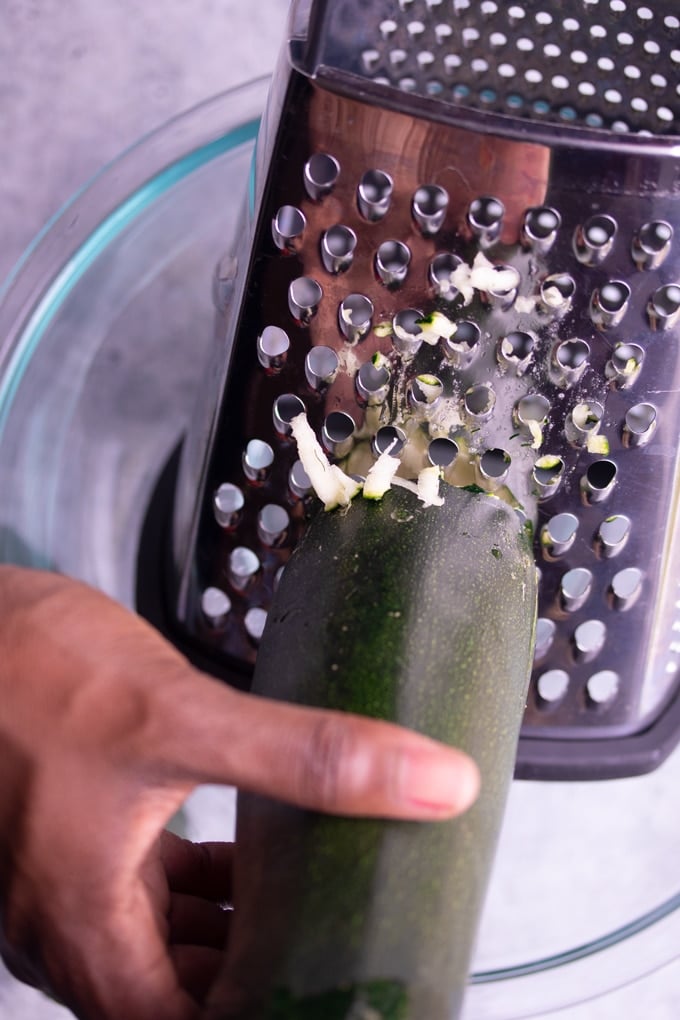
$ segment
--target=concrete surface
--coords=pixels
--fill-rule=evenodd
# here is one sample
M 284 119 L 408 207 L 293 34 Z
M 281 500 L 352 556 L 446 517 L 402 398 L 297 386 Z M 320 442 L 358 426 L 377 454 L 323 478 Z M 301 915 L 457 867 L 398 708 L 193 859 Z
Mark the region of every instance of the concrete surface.
M 286 0 L 261 0 L 256 4 L 240 4 L 230 0 L 150 0 L 145 5 L 128 0 L 0 0 L 0 137 L 2 141 L 0 172 L 0 278 L 4 277 L 36 232 L 72 193 L 108 161 L 150 129 L 206 97 L 269 70 L 275 57 L 287 8 Z M 680 969 L 677 962 L 631 984 L 621 974 L 621 991 L 549 1015 L 557 1020 L 675 1020 L 680 1014 Z M 0 972 L 0 1020 L 66 1020 L 70 1014 Z M 194 798 L 189 816 L 189 834 L 196 838 L 223 837 L 232 825 L 232 792 L 205 788 Z M 637 820 L 631 819 L 630 829 L 654 831 L 652 812 L 663 810 L 658 797 L 639 798 Z M 581 825 L 585 833 L 597 809 L 595 797 L 583 802 Z M 509 994 L 506 1016 L 516 1016 Z M 570 980 L 556 972 L 555 982 Z M 512 921 L 521 927 L 521 915 Z

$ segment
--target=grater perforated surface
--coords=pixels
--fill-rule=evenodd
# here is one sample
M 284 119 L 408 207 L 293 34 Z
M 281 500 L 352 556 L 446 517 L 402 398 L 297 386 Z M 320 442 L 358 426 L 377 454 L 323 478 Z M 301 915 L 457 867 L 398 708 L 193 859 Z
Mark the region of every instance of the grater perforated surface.
M 197 640 L 230 663 L 251 667 L 277 577 L 305 527 L 313 496 L 290 434 L 290 420 L 304 409 L 330 459 L 361 477 L 385 448 L 399 454 L 406 479 L 435 463 L 446 480 L 520 503 L 535 528 L 535 554 L 541 577 L 536 657 L 522 738 L 567 742 L 557 774 L 576 775 L 584 741 L 606 742 L 644 732 L 677 699 L 680 682 L 680 536 L 678 525 L 678 437 L 680 430 L 680 245 L 678 237 L 678 161 L 643 148 L 633 154 L 567 144 L 551 147 L 515 137 L 481 135 L 454 120 L 448 124 L 352 99 L 295 75 L 277 129 L 250 265 L 242 264 L 243 302 L 219 303 L 233 341 L 205 479 L 183 621 Z
M 402 0 L 395 2 L 372 0 L 358 9 L 355 2 L 329 4 L 323 26 L 321 61 L 400 89 L 479 110 L 487 110 L 555 124 L 579 124 L 623 133 L 643 131 L 663 135 L 677 135 L 680 115 L 680 14 L 674 2 L 649 4 L 619 0 L 584 0 L 556 3 L 533 0 L 507 4 L 489 0 Z

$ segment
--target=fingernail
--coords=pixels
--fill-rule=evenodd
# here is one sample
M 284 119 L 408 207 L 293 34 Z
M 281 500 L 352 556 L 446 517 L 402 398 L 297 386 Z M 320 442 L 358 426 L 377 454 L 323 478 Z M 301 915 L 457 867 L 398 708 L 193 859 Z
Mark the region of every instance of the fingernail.
M 400 793 L 403 801 L 414 818 L 434 819 L 454 816 L 468 809 L 478 796 L 480 781 L 479 771 L 474 761 L 462 752 L 439 750 L 410 751 L 403 759 L 400 778 Z

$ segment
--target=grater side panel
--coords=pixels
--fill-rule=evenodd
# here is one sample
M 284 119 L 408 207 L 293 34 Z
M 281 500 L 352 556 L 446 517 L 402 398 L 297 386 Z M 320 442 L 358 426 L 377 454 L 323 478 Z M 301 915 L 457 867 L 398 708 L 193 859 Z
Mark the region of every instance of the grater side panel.
M 650 223 L 674 224 L 678 200 L 666 183 L 675 171 L 654 154 L 625 158 L 485 136 L 340 97 L 295 75 L 276 144 L 242 304 L 233 315 L 238 327 L 207 477 L 183 625 L 218 658 L 252 666 L 263 619 L 279 572 L 304 528 L 310 499 L 285 422 L 299 400 L 332 459 L 360 475 L 373 463 L 377 435 L 384 427 L 404 430 L 403 473 L 412 476 L 426 463 L 433 440 L 455 443 L 459 456 L 442 468 L 450 481 L 516 494 L 528 509 L 536 501 L 536 556 L 541 572 L 539 647 L 522 739 L 562 741 L 581 755 L 583 741 L 609 741 L 647 729 L 678 690 L 677 615 L 669 606 L 671 579 L 680 575 L 677 547 L 668 543 L 678 497 L 678 423 L 680 419 L 680 339 L 673 301 L 680 270 L 677 230 L 662 253 L 645 254 L 639 233 Z M 472 286 L 468 294 L 433 283 L 432 264 L 442 254 L 470 268 L 477 257 L 517 282 L 513 292 Z M 425 317 L 436 310 L 473 342 L 470 348 L 438 338 L 433 344 L 398 335 L 395 317 L 413 307 Z M 404 279 L 384 283 L 375 259 L 383 244 L 398 241 L 410 252 Z M 380 170 L 393 180 L 387 212 L 371 220 L 380 179 L 374 178 L 368 207 L 356 190 L 367 170 Z M 337 174 L 326 194 L 305 185 L 305 165 L 318 154 L 337 160 Z M 449 199 L 444 218 L 432 233 L 427 202 L 417 212 L 413 195 L 425 185 L 444 189 Z M 544 422 L 517 415 L 521 402 L 537 395 L 548 403 Z M 560 223 L 544 239 L 528 212 L 550 209 Z M 211 615 L 205 592 L 226 592 L 230 610 L 222 617 Z M 324 259 L 324 241 L 330 229 L 346 228 L 333 239 L 342 267 Z M 443 389 L 430 404 L 416 384 L 425 375 Z M 357 295 L 371 303 L 370 328 L 362 334 L 361 303 L 344 304 Z M 555 533 L 570 516 L 577 522 L 572 539 Z M 376 355 L 388 377 L 384 394 L 375 367 Z M 504 216 L 495 224 L 490 197 L 504 206 Z M 475 401 L 493 396 L 491 414 Z M 336 172 L 327 159 L 316 176 Z M 291 305 L 291 286 L 306 282 Z M 509 458 L 498 470 L 497 450 Z

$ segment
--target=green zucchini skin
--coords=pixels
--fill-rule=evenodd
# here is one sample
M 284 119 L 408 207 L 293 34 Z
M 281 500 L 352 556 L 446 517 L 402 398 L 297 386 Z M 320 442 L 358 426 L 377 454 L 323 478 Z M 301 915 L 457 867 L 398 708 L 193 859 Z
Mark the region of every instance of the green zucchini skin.
M 253 795 L 239 795 L 233 923 L 224 986 L 231 989 L 222 1017 L 258 1020 L 453 1020 L 461 1008 L 477 926 L 511 779 L 532 660 L 536 607 L 536 572 L 530 542 L 515 511 L 494 497 L 445 486 L 444 506 L 424 508 L 410 491 L 393 487 L 378 503 L 359 498 L 347 510 L 318 514 L 284 572 L 267 623 L 256 666 L 253 691 L 268 698 L 349 711 L 396 722 L 469 752 L 480 767 L 483 790 L 473 808 L 455 820 L 431 823 L 333 817 L 295 808 Z

